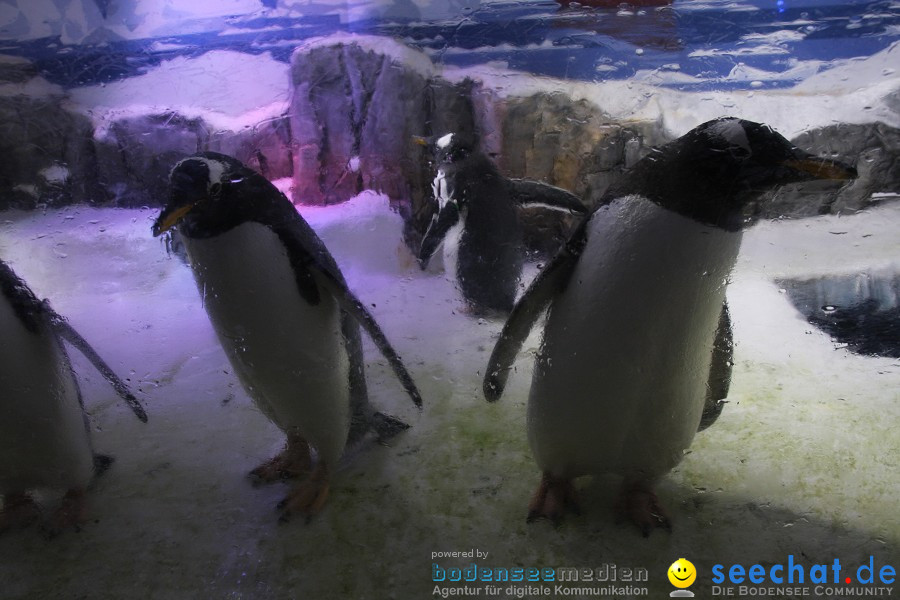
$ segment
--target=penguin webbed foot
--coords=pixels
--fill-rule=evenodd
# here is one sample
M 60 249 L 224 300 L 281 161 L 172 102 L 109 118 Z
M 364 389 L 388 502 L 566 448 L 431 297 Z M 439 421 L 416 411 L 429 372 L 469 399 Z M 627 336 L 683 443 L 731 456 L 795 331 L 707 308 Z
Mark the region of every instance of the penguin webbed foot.
M 398 434 L 410 428 L 412 426 L 397 418 L 380 412 L 376 412 L 372 415 L 371 422 L 371 426 L 377 437 L 377 442 L 383 444 Z
M 308 442 L 297 434 L 289 434 L 287 443 L 283 451 L 274 457 L 250 471 L 249 477 L 254 487 L 270 483 L 299 478 L 309 473 L 312 465 L 312 459 Z
M 9 493 L 4 496 L 4 505 L 2 510 L 0 510 L 0 535 L 12 529 L 23 529 L 29 526 L 40 518 L 41 514 L 40 506 L 35 502 L 33 498 L 24 492 L 18 493 Z
M 287 523 L 296 513 L 304 516 L 307 523 L 323 508 L 329 495 L 330 487 L 328 468 L 324 463 L 319 463 L 308 478 L 298 483 L 276 507 L 281 513 L 278 522 Z
M 655 528 L 661 528 L 668 531 L 672 530 L 671 520 L 667 511 L 662 505 L 650 486 L 645 484 L 632 484 L 623 487 L 617 506 L 620 513 L 638 526 L 644 537 L 648 537 Z
M 566 512 L 571 512 L 579 516 L 581 512 L 574 484 L 571 479 L 555 477 L 545 472 L 538 487 L 535 492 L 529 505 L 529 511 L 526 521 L 530 523 L 543 518 L 549 519 L 555 526 L 559 526 Z

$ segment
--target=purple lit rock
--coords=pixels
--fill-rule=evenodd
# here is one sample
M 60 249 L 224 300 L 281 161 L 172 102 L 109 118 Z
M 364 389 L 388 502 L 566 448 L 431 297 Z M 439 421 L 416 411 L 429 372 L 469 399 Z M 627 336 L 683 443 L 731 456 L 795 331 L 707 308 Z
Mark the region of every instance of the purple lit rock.
M 291 72 L 293 87 L 291 126 L 294 139 L 294 202 L 309 204 L 330 204 L 347 200 L 365 189 L 377 189 L 394 198 L 409 198 L 421 187 L 421 175 L 414 174 L 424 158 L 422 146 L 415 144 L 414 137 L 425 135 L 426 107 L 422 99 L 429 83 L 422 75 L 397 63 L 389 56 L 365 49 L 358 45 L 341 43 L 294 54 Z
M 41 205 L 65 204 L 81 201 L 101 202 L 106 199 L 96 182 L 97 158 L 94 153 L 93 128 L 88 119 L 60 108 L 62 96 L 31 97 L 23 95 L 0 96 L 0 121 L 3 125 L 0 142 L 0 209 L 13 208 L 29 209 Z

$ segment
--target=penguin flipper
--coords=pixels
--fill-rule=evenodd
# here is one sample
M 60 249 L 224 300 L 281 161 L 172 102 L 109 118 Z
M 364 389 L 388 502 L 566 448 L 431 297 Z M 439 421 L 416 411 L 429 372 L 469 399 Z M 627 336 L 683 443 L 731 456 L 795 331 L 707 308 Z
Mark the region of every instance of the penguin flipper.
M 387 360 L 406 391 L 416 405 L 421 408 L 422 404 L 421 396 L 409 373 L 386 337 L 375 319 L 362 303 L 348 288 L 332 258 L 323 247 L 316 253 L 309 252 L 300 236 L 302 232 L 295 226 L 301 218 L 296 212 L 296 220 L 292 220 L 286 225 L 273 225 L 273 230 L 286 246 L 295 272 L 300 264 L 309 271 L 311 278 L 313 273 L 318 274 L 314 281 L 321 286 L 336 299 L 342 310 L 346 312 L 362 326 Z M 318 240 L 313 234 L 313 239 Z
M 733 355 L 734 347 L 731 320 L 727 302 L 722 306 L 712 351 L 712 358 L 704 407 L 698 431 L 702 431 L 714 423 L 722 412 L 730 387 L 733 367 Z
M 447 233 L 453 226 L 459 222 L 459 209 L 455 202 L 450 201 L 440 208 L 439 212 L 435 214 L 423 238 L 418 255 L 419 262 L 422 269 L 426 268 L 430 259 L 442 242 Z
M 362 303 L 349 289 L 344 282 L 338 279 L 328 271 L 322 270 L 320 281 L 329 293 L 335 297 L 342 309 L 358 321 L 368 334 L 383 355 L 387 359 L 395 374 L 417 407 L 421 408 L 422 404 L 421 396 L 411 376 L 402 362 L 399 356 L 389 342 L 375 319 Z
M 498 400 L 503 393 L 512 364 L 521 347 L 537 320 L 547 307 L 558 291 L 563 289 L 567 283 L 586 241 L 586 230 L 587 219 L 576 230 L 570 239 L 538 275 L 515 305 L 503 328 L 489 360 L 483 385 L 483 391 L 486 399 L 491 402 Z
M 145 410 L 138 399 L 134 396 L 128 387 L 79 333 L 61 316 L 48 308 L 52 313 L 52 326 L 57 335 L 69 343 L 85 356 L 103 377 L 108 381 L 118 394 L 132 410 L 140 421 L 147 422 L 148 418 Z
M 549 209 L 569 212 L 569 213 L 582 215 L 587 214 L 588 210 L 577 196 L 564 189 L 541 182 L 524 179 L 507 179 L 510 196 L 517 204 L 524 207 L 529 206 L 541 206 Z

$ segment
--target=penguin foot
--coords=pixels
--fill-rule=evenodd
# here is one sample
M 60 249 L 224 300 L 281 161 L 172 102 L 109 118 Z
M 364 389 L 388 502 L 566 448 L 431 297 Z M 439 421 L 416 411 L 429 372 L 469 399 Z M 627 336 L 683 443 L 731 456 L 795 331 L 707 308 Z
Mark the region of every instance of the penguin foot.
M 39 506 L 30 496 L 25 493 L 12 493 L 4 495 L 4 505 L 2 510 L 0 510 L 0 535 L 11 529 L 21 529 L 27 527 L 39 519 L 41 515 L 41 511 Z
M 329 495 L 330 487 L 328 469 L 324 463 L 320 463 L 307 479 L 299 483 L 291 490 L 286 498 L 279 503 L 277 508 L 281 511 L 280 522 L 288 522 L 294 514 L 299 514 L 305 516 L 307 522 L 322 509 Z
M 289 434 L 287 443 L 283 451 L 268 461 L 250 471 L 249 476 L 254 486 L 302 477 L 310 472 L 312 463 L 310 448 L 308 442 L 297 434 Z
M 550 519 L 556 526 L 560 523 L 564 514 L 569 510 L 577 515 L 581 513 L 574 484 L 571 479 L 554 477 L 548 473 L 544 473 L 541 481 L 529 505 L 529 510 L 527 521 L 529 523 L 542 518 Z
M 656 495 L 647 484 L 635 484 L 624 487 L 617 505 L 620 512 L 640 528 L 644 537 L 648 537 L 654 528 L 661 528 L 671 531 L 671 519 Z
M 44 536 L 51 539 L 57 536 L 67 529 L 73 528 L 77 531 L 80 525 L 87 521 L 87 508 L 85 490 L 78 488 L 68 490 L 63 498 L 60 505 L 46 524 L 42 528 Z
M 380 443 L 383 443 L 400 433 L 410 428 L 410 425 L 393 416 L 378 412 L 376 412 L 372 415 L 371 422 L 371 427 L 375 432 Z

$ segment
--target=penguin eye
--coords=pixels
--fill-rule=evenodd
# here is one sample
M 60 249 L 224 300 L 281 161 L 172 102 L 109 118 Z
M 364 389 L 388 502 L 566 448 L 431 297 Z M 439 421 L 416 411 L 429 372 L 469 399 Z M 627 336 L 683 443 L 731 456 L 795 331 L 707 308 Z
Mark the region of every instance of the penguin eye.
M 739 146 L 730 146 L 728 150 L 729 154 L 734 158 L 740 160 L 745 160 L 751 156 L 752 152 L 749 148 L 743 146 Z
M 222 188 L 222 184 L 219 182 L 215 182 L 211 184 L 208 189 L 209 196 L 216 198 L 220 195 Z

